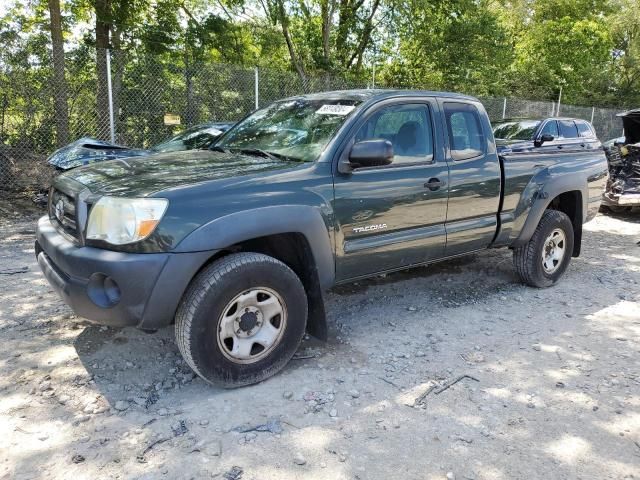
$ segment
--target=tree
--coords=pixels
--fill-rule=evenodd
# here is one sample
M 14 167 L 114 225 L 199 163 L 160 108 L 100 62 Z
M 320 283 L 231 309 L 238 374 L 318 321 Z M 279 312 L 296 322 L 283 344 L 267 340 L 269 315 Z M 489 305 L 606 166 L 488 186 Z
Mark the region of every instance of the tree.
M 420 87 L 467 92 L 482 95 L 502 94 L 506 72 L 511 61 L 512 51 L 506 30 L 492 4 L 485 0 L 443 0 L 437 1 L 409 0 L 398 4 L 399 16 L 406 19 L 406 23 L 398 28 L 399 47 L 381 73 L 387 84 L 404 87 Z
M 637 20 L 640 16 L 640 3 L 636 0 L 619 0 L 614 3 L 613 14 L 608 24 L 611 26 L 612 38 L 614 44 L 613 57 L 610 74 L 608 77 L 609 81 L 605 86 L 606 90 L 606 102 L 613 104 L 619 99 L 624 99 L 624 104 L 628 106 L 638 106 L 640 102 L 640 24 Z
M 601 19 L 609 13 L 608 3 L 598 0 L 538 0 L 533 3 L 533 14 L 526 29 L 518 40 L 515 49 L 515 57 L 512 69 L 511 85 L 516 94 L 524 97 L 552 99 L 557 98 L 561 85 L 565 101 L 570 103 L 589 104 L 602 98 L 602 87 L 610 70 L 614 45 L 611 37 L 610 26 Z
M 275 26 L 279 26 L 291 64 L 304 85 L 309 71 L 329 73 L 346 72 L 357 75 L 362 73 L 364 54 L 371 46 L 372 35 L 377 25 L 377 21 L 382 5 L 382 0 L 314 0 L 294 2 L 283 0 L 259 0 L 265 15 Z M 385 21 L 383 15 L 378 21 Z
M 65 64 L 64 43 L 61 16 L 60 0 L 48 0 L 48 4 L 50 16 L 50 25 L 52 49 L 54 96 L 54 108 L 57 130 L 57 145 L 60 147 L 66 145 L 69 139 L 69 125 L 67 95 L 67 86 L 65 76 Z

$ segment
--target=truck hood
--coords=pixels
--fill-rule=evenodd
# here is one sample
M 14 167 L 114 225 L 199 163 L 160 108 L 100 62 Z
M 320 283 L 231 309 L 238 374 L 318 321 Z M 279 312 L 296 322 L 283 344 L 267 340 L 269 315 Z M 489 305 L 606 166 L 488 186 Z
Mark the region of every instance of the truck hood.
M 147 196 L 162 190 L 213 180 L 294 167 L 300 163 L 241 154 L 210 151 L 193 150 L 191 151 L 159 153 L 137 158 L 128 158 L 103 162 L 71 170 L 60 176 L 80 182 L 93 193 L 120 196 Z
M 622 119 L 625 136 L 625 143 L 630 144 L 640 143 L 640 109 L 635 109 L 637 110 L 632 110 L 616 115 Z
M 151 153 L 149 150 L 135 149 L 88 137 L 84 137 L 70 144 L 55 151 L 47 160 L 49 164 L 62 170 L 67 170 L 92 163 L 127 157 L 147 155 Z

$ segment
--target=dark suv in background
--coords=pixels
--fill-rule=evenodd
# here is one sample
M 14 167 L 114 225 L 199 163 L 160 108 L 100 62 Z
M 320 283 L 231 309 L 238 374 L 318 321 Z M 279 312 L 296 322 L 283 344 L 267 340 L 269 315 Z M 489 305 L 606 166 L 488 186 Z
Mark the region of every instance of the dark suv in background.
M 518 152 L 531 150 L 535 148 L 537 152 L 553 151 L 565 149 L 586 149 L 601 148 L 601 144 L 597 138 L 594 128 L 589 122 L 581 119 L 551 117 L 540 119 L 506 119 L 493 125 L 493 131 L 499 151 L 509 151 Z

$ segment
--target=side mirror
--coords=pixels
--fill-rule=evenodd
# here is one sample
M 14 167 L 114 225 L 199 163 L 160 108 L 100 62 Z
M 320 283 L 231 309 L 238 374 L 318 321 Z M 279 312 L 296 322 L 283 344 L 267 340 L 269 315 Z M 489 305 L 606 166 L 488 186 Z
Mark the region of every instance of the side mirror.
M 544 143 L 553 141 L 555 138 L 553 135 L 549 134 L 544 134 L 535 141 L 536 146 L 540 146 Z
M 388 140 L 382 139 L 374 139 L 370 140 L 366 140 L 355 143 L 352 147 L 349 156 L 349 163 L 352 168 L 357 168 L 383 166 L 391 164 L 394 156 L 392 143 Z

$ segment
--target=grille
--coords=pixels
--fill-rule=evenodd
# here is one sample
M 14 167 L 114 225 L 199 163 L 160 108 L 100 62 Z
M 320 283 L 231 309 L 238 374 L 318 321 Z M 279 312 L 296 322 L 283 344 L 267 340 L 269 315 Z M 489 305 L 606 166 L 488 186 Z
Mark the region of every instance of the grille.
M 56 189 L 52 189 L 50 196 L 49 211 L 49 217 L 58 230 L 76 239 L 78 231 L 77 226 L 76 206 L 74 197 L 67 194 Z

